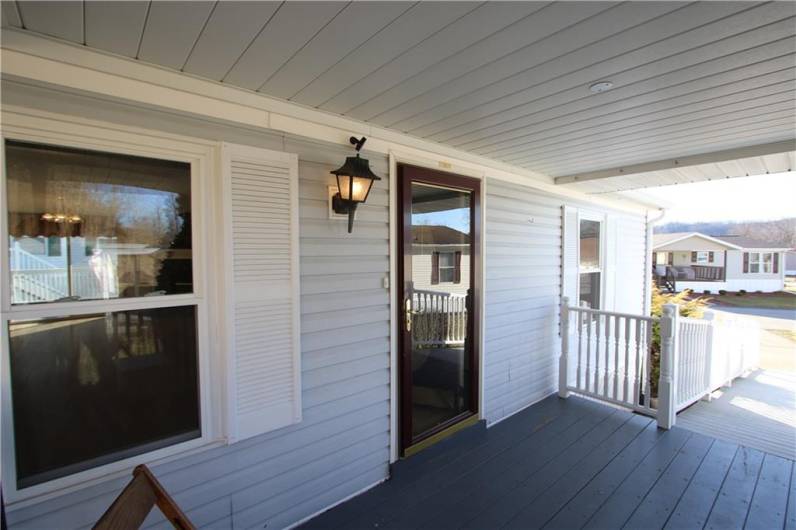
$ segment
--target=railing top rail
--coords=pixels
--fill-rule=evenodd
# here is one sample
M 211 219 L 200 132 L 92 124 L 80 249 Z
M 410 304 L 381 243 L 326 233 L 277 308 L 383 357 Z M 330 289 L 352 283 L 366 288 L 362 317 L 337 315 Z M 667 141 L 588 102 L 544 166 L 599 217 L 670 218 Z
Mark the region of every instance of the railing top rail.
M 443 297 L 467 298 L 465 294 L 453 293 L 437 291 L 427 290 L 414 289 L 413 292 L 415 294 L 426 294 Z
M 610 316 L 635 319 L 645 321 L 652 322 L 659 321 L 658 317 L 645 316 L 618 312 L 614 312 L 574 306 L 568 306 L 569 311 L 574 311 L 592 314 L 606 315 Z

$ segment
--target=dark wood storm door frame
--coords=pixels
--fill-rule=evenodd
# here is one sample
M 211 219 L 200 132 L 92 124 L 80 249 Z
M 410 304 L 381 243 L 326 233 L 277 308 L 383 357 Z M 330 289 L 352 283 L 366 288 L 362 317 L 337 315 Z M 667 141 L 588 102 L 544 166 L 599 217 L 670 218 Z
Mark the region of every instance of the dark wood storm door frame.
M 481 252 L 480 246 L 481 234 L 481 180 L 408 164 L 397 164 L 398 214 L 398 281 L 401 289 L 399 302 L 399 396 L 400 456 L 407 456 L 419 448 L 456 431 L 456 427 L 477 420 L 480 404 L 480 309 L 482 289 Z M 454 417 L 432 429 L 414 437 L 412 433 L 412 336 L 406 325 L 406 308 L 412 292 L 412 183 L 426 184 L 470 192 L 470 224 L 471 228 L 470 253 L 470 290 L 467 306 L 467 337 L 465 341 L 465 352 L 469 359 L 470 386 L 469 399 L 469 410 Z

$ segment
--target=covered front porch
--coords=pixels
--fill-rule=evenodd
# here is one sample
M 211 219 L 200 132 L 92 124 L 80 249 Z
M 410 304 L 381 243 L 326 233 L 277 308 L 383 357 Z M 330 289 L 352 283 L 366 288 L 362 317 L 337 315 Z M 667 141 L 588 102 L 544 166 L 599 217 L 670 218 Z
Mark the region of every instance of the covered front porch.
M 794 461 L 675 427 L 665 431 L 657 428 L 653 419 L 577 397 L 564 400 L 551 396 L 487 430 L 480 424 L 410 459 L 392 466 L 391 480 L 310 520 L 301 528 L 622 528 L 792 528 L 796 521 Z

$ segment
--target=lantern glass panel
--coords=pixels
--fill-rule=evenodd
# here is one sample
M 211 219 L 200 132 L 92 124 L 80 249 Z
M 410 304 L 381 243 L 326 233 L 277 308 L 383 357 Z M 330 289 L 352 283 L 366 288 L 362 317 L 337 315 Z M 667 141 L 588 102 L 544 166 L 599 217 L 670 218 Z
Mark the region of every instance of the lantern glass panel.
M 342 200 L 352 200 L 355 202 L 364 202 L 372 185 L 373 181 L 371 179 L 360 177 L 353 177 L 346 175 L 337 175 L 338 187 Z M 353 180 L 353 188 L 352 185 L 352 178 Z

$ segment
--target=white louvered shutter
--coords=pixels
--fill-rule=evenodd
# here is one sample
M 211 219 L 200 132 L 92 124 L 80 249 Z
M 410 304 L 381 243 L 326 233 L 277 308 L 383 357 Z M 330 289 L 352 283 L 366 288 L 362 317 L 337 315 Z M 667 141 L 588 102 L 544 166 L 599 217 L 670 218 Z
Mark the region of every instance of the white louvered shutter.
M 578 228 L 578 217 L 576 209 L 568 206 L 562 206 L 562 264 L 561 295 L 569 298 L 570 307 L 579 305 L 578 298 L 578 273 L 579 251 Z
M 298 164 L 296 155 L 224 143 L 222 149 L 222 166 L 224 178 L 224 229 L 227 251 L 225 255 L 227 319 L 226 326 L 228 357 L 228 438 L 231 443 L 301 421 L 298 204 Z

